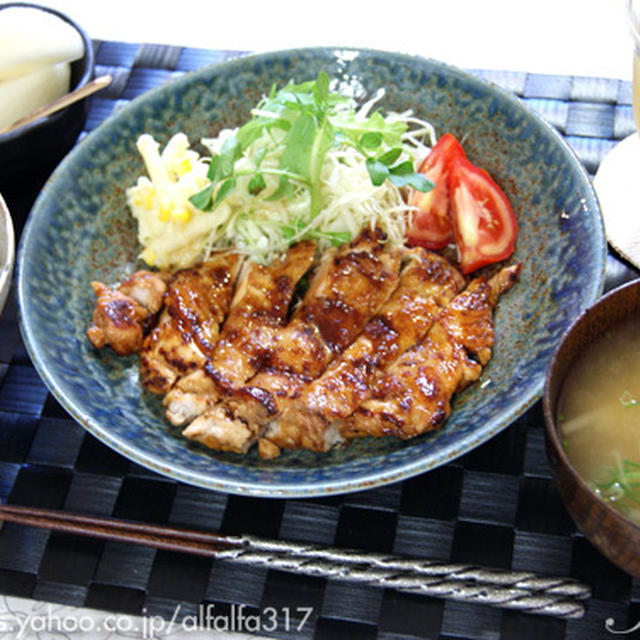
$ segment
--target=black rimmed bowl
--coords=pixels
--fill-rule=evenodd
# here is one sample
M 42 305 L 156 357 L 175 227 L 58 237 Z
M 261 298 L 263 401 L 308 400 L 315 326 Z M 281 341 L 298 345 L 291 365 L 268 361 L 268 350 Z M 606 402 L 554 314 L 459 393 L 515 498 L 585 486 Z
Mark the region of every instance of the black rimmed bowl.
M 541 397 L 547 363 L 565 328 L 602 292 L 606 247 L 600 210 L 587 173 L 557 132 L 512 95 L 458 69 L 433 60 L 374 50 L 315 48 L 252 55 L 187 74 L 136 99 L 89 134 L 59 166 L 34 205 L 22 239 L 18 271 L 21 331 L 35 366 L 57 399 L 81 425 L 109 446 L 138 463 L 174 479 L 220 491 L 269 497 L 315 496 L 362 490 L 415 476 L 455 459 L 502 431 Z M 306 451 L 285 452 L 278 460 L 261 461 L 254 452 L 245 456 L 209 451 L 186 441 L 166 423 L 160 399 L 144 392 L 139 384 L 137 358 L 116 358 L 109 350 L 94 351 L 85 335 L 95 301 L 90 281 L 116 282 L 139 266 L 135 223 L 127 209 L 125 191 L 145 169 L 134 143 L 141 133 L 150 133 L 163 144 L 176 132 L 184 131 L 193 142 L 246 120 L 252 107 L 273 84 L 314 79 L 321 69 L 366 100 L 382 86 L 387 92 L 379 107 L 385 111 L 411 110 L 434 125 L 439 135 L 449 131 L 463 140 L 470 159 L 488 170 L 511 198 L 520 228 L 515 259 L 523 264 L 519 280 L 501 301 L 495 315 L 497 337 L 493 356 L 480 381 L 457 396 L 449 419 L 442 430 L 412 440 L 368 439 L 322 455 Z
M 85 98 L 59 111 L 19 128 L 0 135 L 0 189 L 14 217 L 15 226 L 21 229 L 25 213 L 29 210 L 40 188 L 56 166 L 74 145 L 85 124 L 88 111 L 88 103 Z M 94 54 L 91 40 L 83 28 L 70 17 L 57 10 L 37 4 L 18 2 L 0 4 L 0 20 L 2 10 L 20 7 L 47 12 L 71 25 L 81 36 L 84 46 L 84 53 L 81 58 L 71 63 L 70 91 L 85 85 L 93 79 L 94 67 Z

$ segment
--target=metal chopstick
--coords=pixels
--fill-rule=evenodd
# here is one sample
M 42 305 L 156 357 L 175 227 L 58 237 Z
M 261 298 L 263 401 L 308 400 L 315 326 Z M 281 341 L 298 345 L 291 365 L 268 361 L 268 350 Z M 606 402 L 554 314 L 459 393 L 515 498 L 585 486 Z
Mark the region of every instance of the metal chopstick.
M 248 535 L 232 536 L 115 519 L 90 516 L 55 510 L 0 504 L 0 520 L 63 532 L 137 544 L 168 550 L 195 554 L 313 576 L 335 579 L 459 601 L 484 604 L 536 614 L 568 618 L 584 616 L 584 601 L 592 594 L 588 586 L 570 578 L 546 576 L 528 572 L 491 569 L 469 565 L 335 548 L 284 541 L 267 540 Z

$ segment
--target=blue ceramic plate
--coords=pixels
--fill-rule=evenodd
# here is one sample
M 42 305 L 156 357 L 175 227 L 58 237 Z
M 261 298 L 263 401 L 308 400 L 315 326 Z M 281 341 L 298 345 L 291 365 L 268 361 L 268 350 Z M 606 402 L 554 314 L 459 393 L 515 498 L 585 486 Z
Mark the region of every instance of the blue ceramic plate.
M 606 248 L 600 210 L 587 174 L 558 134 L 514 97 L 459 70 L 431 60 L 369 50 L 340 50 L 317 48 L 253 55 L 191 73 L 140 97 L 88 135 L 61 164 L 36 201 L 23 236 L 19 258 L 19 299 L 23 337 L 35 366 L 57 399 L 77 421 L 103 442 L 138 463 L 177 480 L 227 492 L 274 497 L 313 496 L 360 490 L 396 481 L 433 469 L 480 445 L 506 427 L 540 397 L 547 363 L 564 330 L 574 317 L 598 297 L 602 289 Z M 497 311 L 495 352 L 480 381 L 456 397 L 453 413 L 441 431 L 406 442 L 394 439 L 366 440 L 327 454 L 291 451 L 271 462 L 260 461 L 254 452 L 246 456 L 211 452 L 187 442 L 166 424 L 159 399 L 143 391 L 137 381 L 137 358 L 117 358 L 107 349 L 97 354 L 84 337 L 95 300 L 89 284 L 94 279 L 113 283 L 136 268 L 136 229 L 126 207 L 125 190 L 145 169 L 134 145 L 140 133 L 149 132 L 164 144 L 172 134 L 183 130 L 193 142 L 243 121 L 259 98 L 272 84 L 313 79 L 321 68 L 366 99 L 385 86 L 384 110 L 409 110 L 434 124 L 439 135 L 450 130 L 462 140 L 471 159 L 489 170 L 513 202 L 520 229 L 515 258 L 523 265 L 518 283 L 503 299 Z

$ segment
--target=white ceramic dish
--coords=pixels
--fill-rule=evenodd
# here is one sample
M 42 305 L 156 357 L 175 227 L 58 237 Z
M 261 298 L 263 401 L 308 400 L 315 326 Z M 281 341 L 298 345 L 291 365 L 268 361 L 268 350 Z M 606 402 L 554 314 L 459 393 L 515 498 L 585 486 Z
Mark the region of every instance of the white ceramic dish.
M 0 314 L 1 314 L 8 296 L 11 284 L 13 270 L 15 249 L 14 232 L 10 213 L 1 194 L 0 196 Z

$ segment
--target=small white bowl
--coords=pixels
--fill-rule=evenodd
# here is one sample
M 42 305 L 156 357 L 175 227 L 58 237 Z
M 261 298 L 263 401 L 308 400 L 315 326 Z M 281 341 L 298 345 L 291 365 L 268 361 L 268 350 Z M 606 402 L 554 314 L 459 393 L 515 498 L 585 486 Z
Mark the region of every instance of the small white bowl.
M 9 211 L 1 194 L 0 196 L 0 314 L 1 314 L 7 299 L 11 285 L 15 251 L 15 246 L 13 225 Z

